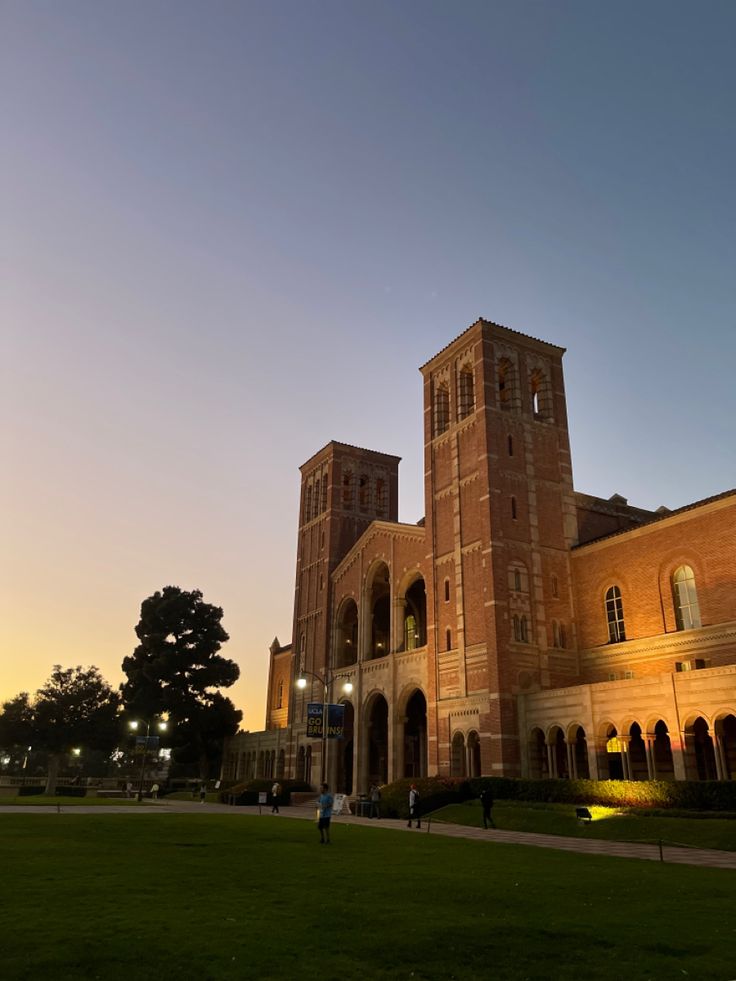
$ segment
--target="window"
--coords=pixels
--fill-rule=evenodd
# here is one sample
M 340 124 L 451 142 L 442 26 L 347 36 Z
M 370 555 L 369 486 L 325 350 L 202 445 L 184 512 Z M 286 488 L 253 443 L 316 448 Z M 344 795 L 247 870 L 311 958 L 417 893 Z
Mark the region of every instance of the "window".
M 450 404 L 448 387 L 444 382 L 437 386 L 435 397 L 435 436 L 438 436 L 447 431 L 449 427 L 449 410 Z
M 614 585 L 607 590 L 605 598 L 605 603 L 609 637 L 609 643 L 616 643 L 626 641 L 622 599 L 619 587 Z
M 559 624 L 559 647 L 562 649 L 566 649 L 566 630 L 564 624 Z
M 519 643 L 529 643 L 529 629 L 528 620 L 525 615 L 514 615 L 512 619 L 514 640 Z
M 449 602 L 450 598 L 450 581 L 448 577 L 444 581 L 444 596 L 445 602 Z
M 278 685 L 277 696 L 277 708 L 279 709 L 283 707 L 283 681 L 280 681 Z
M 367 510 L 369 507 L 370 487 L 368 475 L 362 474 L 359 479 L 359 506 L 361 510 Z
M 312 518 L 312 488 L 311 484 L 307 486 L 305 496 L 304 517 L 304 521 L 307 522 Z
M 342 483 L 342 500 L 344 508 L 352 508 L 353 504 L 353 476 L 352 471 L 348 470 L 343 474 Z
M 514 390 L 514 368 L 512 363 L 508 358 L 504 358 L 499 362 L 497 379 L 499 404 L 502 410 L 510 410 L 513 404 Z
M 465 419 L 474 412 L 474 384 L 472 366 L 464 366 L 459 374 L 458 381 L 458 420 Z
M 324 586 L 324 577 L 322 573 L 320 573 L 319 582 L 319 587 L 320 591 L 323 590 Z
M 446 631 L 446 650 L 449 651 L 452 649 L 452 634 L 451 629 L 448 628 Z
M 513 520 L 517 520 L 517 506 L 516 497 L 512 495 L 511 500 L 511 515 Z
M 552 620 L 552 646 L 557 649 L 560 645 L 559 640 L 559 626 L 556 620 Z
M 535 369 L 532 373 L 530 381 L 530 389 L 533 417 L 538 420 L 550 419 L 552 414 L 551 409 L 551 395 L 549 387 L 549 381 L 545 373 L 540 369 Z
M 507 438 L 508 453 L 509 457 L 513 457 L 514 453 L 513 444 L 513 437 L 509 434 Z
M 520 563 L 515 563 L 508 568 L 508 586 L 511 591 L 519 593 L 529 593 L 529 581 L 527 569 Z
M 559 587 L 558 578 L 556 575 L 552 575 L 551 579 L 552 595 L 555 599 L 559 597 Z
M 688 566 L 681 566 L 675 572 L 672 579 L 673 593 L 677 630 L 686 630 L 701 627 L 701 621 L 694 575 L 692 568 Z
M 328 474 L 324 473 L 321 479 L 320 494 L 320 513 L 326 510 L 327 504 L 327 475 Z
M 384 478 L 377 478 L 375 484 L 375 507 L 376 513 L 380 515 L 384 513 L 386 505 L 385 502 L 385 490 L 386 484 Z

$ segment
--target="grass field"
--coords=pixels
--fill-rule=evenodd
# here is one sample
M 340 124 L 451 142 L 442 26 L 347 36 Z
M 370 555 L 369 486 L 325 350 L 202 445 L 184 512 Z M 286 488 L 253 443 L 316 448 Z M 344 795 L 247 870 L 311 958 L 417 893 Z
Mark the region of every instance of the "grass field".
M 594 822 L 585 825 L 575 818 L 575 805 L 563 804 L 530 805 L 522 802 L 500 801 L 493 806 L 493 817 L 497 827 L 506 830 L 621 841 L 655 842 L 661 839 L 666 843 L 726 850 L 736 850 L 736 818 L 672 817 L 659 814 L 650 816 L 646 812 L 628 813 L 605 807 L 590 807 Z M 432 819 L 482 828 L 482 808 L 479 801 L 474 800 L 459 804 L 449 805 L 433 813 Z
M 567 979 L 581 981 L 693 978 L 726 980 L 736 977 L 736 875 L 730 872 L 442 838 L 424 834 L 336 824 L 332 846 L 320 846 L 312 823 L 268 816 L 157 814 L 132 820 L 124 815 L 4 815 L 0 815 L 0 863 L 3 901 L 0 907 L 0 968 L 3 978 L 122 979 L 320 978 L 493 979 Z
M 134 799 L 127 799 L 123 797 L 110 798 L 92 797 L 51 796 L 39 795 L 30 795 L 27 796 L 0 797 L 0 806 L 53 806 L 55 809 L 58 804 L 64 807 L 84 806 L 133 805 L 139 803 Z

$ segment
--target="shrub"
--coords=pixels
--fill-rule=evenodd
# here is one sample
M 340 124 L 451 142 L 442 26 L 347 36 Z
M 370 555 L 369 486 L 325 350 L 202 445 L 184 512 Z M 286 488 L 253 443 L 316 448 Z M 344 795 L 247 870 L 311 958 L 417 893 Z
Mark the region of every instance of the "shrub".
M 415 784 L 420 796 L 420 814 L 426 814 L 448 804 L 466 800 L 473 796 L 468 781 L 464 778 L 449 778 L 429 777 L 426 778 L 402 779 L 381 788 L 381 812 L 385 817 L 408 818 L 409 812 L 408 798 L 411 785 Z
M 237 805 L 254 805 L 259 803 L 259 794 L 265 792 L 269 794 L 275 778 L 259 778 L 235 784 L 220 792 L 220 801 L 224 803 L 231 803 Z M 282 787 L 282 792 L 279 799 L 280 804 L 286 806 L 290 805 L 292 792 L 311 791 L 311 786 L 303 781 L 293 780 L 278 780 Z

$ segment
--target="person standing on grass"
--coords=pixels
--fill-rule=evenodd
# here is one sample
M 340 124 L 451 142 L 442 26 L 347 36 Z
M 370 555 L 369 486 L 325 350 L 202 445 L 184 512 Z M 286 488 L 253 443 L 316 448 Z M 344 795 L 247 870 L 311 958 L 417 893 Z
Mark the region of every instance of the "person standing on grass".
M 279 813 L 279 800 L 282 790 L 280 783 L 275 781 L 271 789 L 272 799 L 272 813 Z
M 151 788 L 151 796 L 154 800 L 158 799 L 159 786 L 158 783 L 154 783 Z
M 369 815 L 371 819 L 374 817 L 380 820 L 380 807 L 381 793 L 378 785 L 375 783 L 370 786 L 370 811 Z
M 480 800 L 483 810 L 483 821 L 484 829 L 487 829 L 490 822 L 490 826 L 495 829 L 495 824 L 492 817 L 493 797 L 490 788 L 486 787 L 483 790 L 480 795 Z
M 416 820 L 416 828 L 420 828 L 421 826 L 419 806 L 420 808 L 420 796 L 415 784 L 412 784 L 409 793 L 409 819 L 406 827 L 411 827 L 412 820 Z
M 319 809 L 318 828 L 320 832 L 320 844 L 330 844 L 330 824 L 334 800 L 329 791 L 328 783 L 322 783 L 322 792 L 319 798 Z
M 206 800 L 206 795 L 207 791 L 206 789 L 206 785 L 203 783 L 200 788 L 200 803 L 204 804 Z

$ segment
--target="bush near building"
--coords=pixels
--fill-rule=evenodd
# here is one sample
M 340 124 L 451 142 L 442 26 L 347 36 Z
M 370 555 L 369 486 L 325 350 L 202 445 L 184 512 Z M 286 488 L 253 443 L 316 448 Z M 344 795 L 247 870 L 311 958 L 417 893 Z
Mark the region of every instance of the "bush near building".
M 408 791 L 413 783 L 420 793 L 421 813 L 425 814 L 451 803 L 458 803 L 478 797 L 484 788 L 489 787 L 495 800 L 509 800 L 580 804 L 595 804 L 612 807 L 696 811 L 736 811 L 736 782 L 712 781 L 604 781 L 582 780 L 537 780 L 487 777 L 483 778 L 432 778 L 402 779 L 382 788 L 382 810 L 386 817 L 408 818 Z
M 272 802 L 270 793 L 274 782 L 274 778 L 263 779 L 263 778 L 242 782 L 220 790 L 220 802 L 237 805 L 257 805 L 259 801 L 259 794 L 264 792 L 268 794 L 268 803 Z M 292 792 L 309 792 L 312 788 L 305 781 L 289 780 L 278 780 L 282 787 L 282 791 L 279 797 L 279 806 L 290 806 Z

